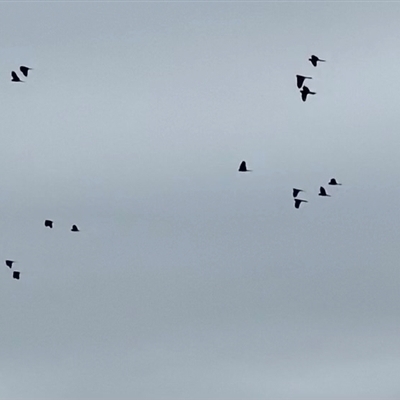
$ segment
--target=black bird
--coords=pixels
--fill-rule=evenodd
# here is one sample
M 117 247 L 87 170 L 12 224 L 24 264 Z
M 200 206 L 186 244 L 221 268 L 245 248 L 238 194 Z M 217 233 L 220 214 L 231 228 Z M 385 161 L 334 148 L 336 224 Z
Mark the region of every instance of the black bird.
M 301 95 L 301 97 L 304 102 L 306 101 L 307 95 L 314 95 L 317 93 L 315 92 L 311 92 L 309 88 L 306 86 L 305 85 L 301 91 L 300 89 Z
M 13 264 L 15 261 L 11 260 L 5 260 L 5 264 L 11 269 Z
M 53 228 L 53 221 L 49 220 L 45 220 L 44 222 L 44 226 L 46 227 Z
M 13 278 L 19 280 L 20 278 L 20 272 L 18 271 L 13 271 Z
M 342 184 L 337 182 L 335 178 L 332 178 L 329 182 L 328 184 L 331 185 L 342 185 Z
M 246 162 L 244 161 L 242 161 L 239 167 L 238 171 L 241 172 L 250 172 L 253 170 L 248 170 L 246 164 Z
M 25 77 L 29 76 L 28 75 L 28 71 L 31 70 L 32 70 L 32 68 L 24 66 L 20 66 L 20 70 Z
M 297 199 L 298 198 L 294 199 L 294 205 L 296 209 L 300 209 L 299 208 L 302 202 L 308 202 L 307 200 Z
M 315 68 L 317 66 L 317 62 L 319 61 L 321 62 L 325 62 L 326 60 L 319 59 L 317 56 L 313 55 L 309 58 L 309 60 Z
M 327 194 L 325 188 L 321 186 L 320 189 L 319 196 L 322 196 L 331 197 L 331 196 Z
M 295 198 L 300 192 L 304 192 L 304 190 L 293 188 L 293 197 Z
M 72 225 L 71 231 L 74 232 L 79 232 L 79 230 L 77 226 L 76 225 Z
M 12 71 L 11 74 L 12 78 L 11 81 L 14 82 L 25 82 L 21 80 L 15 72 L 16 71 Z
M 297 83 L 297 87 L 300 89 L 302 86 L 306 78 L 307 79 L 312 79 L 312 77 L 308 77 L 300 75 L 296 75 Z

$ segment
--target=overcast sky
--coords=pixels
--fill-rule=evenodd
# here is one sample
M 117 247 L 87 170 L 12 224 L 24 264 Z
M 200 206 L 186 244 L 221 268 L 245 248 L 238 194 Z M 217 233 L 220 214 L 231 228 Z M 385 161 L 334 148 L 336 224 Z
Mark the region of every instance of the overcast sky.
M 21 272 L 21 280 L 14 280 L 4 262 L 0 278 L 0 398 L 5 400 L 56 399 L 154 399 L 347 400 L 400 398 L 400 276 L 399 272 L 400 128 L 400 3 L 154 2 L 109 3 L 93 2 L 0 3 L 0 90 L 1 258 L 17 260 L 13 267 Z M 317 93 L 302 103 L 295 74 L 313 76 L 306 84 Z M 33 68 L 24 83 L 11 83 L 10 72 L 23 64 Z M 300 197 L 309 201 L 296 210 L 293 206 L 292 187 L 305 190 Z M 327 61 L 314 68 L 308 60 L 313 53 Z M 246 160 L 251 173 L 238 173 L 240 161 Z M 318 197 L 319 186 L 324 185 L 331 197 Z M 336 187 L 326 185 L 333 176 L 344 185 Z M 54 229 L 44 228 L 44 219 L 54 219 Z M 77 224 L 81 232 L 70 233 L 71 224 Z

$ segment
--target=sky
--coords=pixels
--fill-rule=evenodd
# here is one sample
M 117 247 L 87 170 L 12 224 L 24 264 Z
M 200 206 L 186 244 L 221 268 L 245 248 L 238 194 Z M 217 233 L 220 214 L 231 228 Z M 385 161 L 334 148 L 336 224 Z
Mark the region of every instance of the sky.
M 388 2 L 87 2 L 1 2 L 0 7 L 0 133 L 1 208 L 0 251 L 2 258 L 15 260 L 14 269 L 21 272 L 21 280 L 13 280 L 4 263 L 0 278 L 0 398 L 10 400 L 56 399 L 319 400 L 400 399 L 399 197 L 400 158 L 399 120 L 400 4 Z M 302 102 L 296 83 L 296 73 L 313 77 L 306 84 L 317 94 Z M 12 83 L 10 73 L 22 65 L 33 67 L 24 83 Z M 300 210 L 293 207 L 292 187 L 304 189 Z M 313 53 L 327 61 L 314 68 L 308 60 Z M 243 159 L 252 173 L 237 172 Z M 326 185 L 333 176 L 343 185 L 335 187 Z M 332 197 L 317 196 L 321 184 Z M 54 220 L 54 229 L 44 228 L 44 219 Z M 72 224 L 76 224 L 81 232 L 71 233 Z

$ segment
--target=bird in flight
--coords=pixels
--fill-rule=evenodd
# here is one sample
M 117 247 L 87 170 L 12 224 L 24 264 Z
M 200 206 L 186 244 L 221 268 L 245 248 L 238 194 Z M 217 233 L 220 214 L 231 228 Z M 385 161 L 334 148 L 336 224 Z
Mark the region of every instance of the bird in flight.
M 79 232 L 79 230 L 77 226 L 76 225 L 72 225 L 71 231 L 74 232 Z
M 307 79 L 312 79 L 312 77 L 309 77 L 300 75 L 296 75 L 297 82 L 297 86 L 300 90 L 306 78 Z
M 295 198 L 294 201 L 294 206 L 296 209 L 300 209 L 299 208 L 302 202 L 307 202 L 309 201 Z
M 331 196 L 327 194 L 325 188 L 321 186 L 320 189 L 319 196 L 322 196 L 331 197 Z
M 293 188 L 293 196 L 294 198 L 298 196 L 297 195 L 301 192 L 304 192 L 304 190 Z
M 16 71 L 12 71 L 11 74 L 12 79 L 10 80 L 13 82 L 25 82 L 21 80 L 15 72 Z
M 5 264 L 11 269 L 13 264 L 15 261 L 11 260 L 5 260 Z
M 318 60 L 320 62 L 325 62 L 326 60 L 319 59 L 317 56 L 313 55 L 309 58 L 309 60 L 315 68 L 317 65 Z
M 29 76 L 28 75 L 28 71 L 31 70 L 32 70 L 32 68 L 24 66 L 20 66 L 20 70 L 25 77 Z
M 49 220 L 45 220 L 44 222 L 44 226 L 46 227 L 53 228 L 53 221 Z
M 246 162 L 244 161 L 242 161 L 239 167 L 238 171 L 241 172 L 250 172 L 253 170 L 248 170 L 246 164 Z
M 335 178 L 332 178 L 329 182 L 328 184 L 331 185 L 342 185 L 342 184 L 337 182 Z
M 306 101 L 307 97 L 307 95 L 314 95 L 317 93 L 315 92 L 310 91 L 310 89 L 306 86 L 305 85 L 301 91 L 300 89 L 301 95 L 301 97 L 304 102 Z
M 18 271 L 13 271 L 13 278 L 19 280 L 20 278 L 20 272 Z

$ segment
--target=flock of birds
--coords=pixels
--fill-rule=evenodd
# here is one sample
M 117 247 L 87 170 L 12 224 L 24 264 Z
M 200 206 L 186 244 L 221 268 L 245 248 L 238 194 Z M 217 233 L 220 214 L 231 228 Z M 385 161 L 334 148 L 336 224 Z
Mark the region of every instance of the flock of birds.
M 300 90 L 302 100 L 305 102 L 308 94 L 315 95 L 317 92 L 312 92 L 307 86 L 303 86 L 305 79 L 312 79 L 312 77 L 300 75 L 296 75 L 297 86 Z M 294 201 L 294 207 L 299 210 L 301 203 L 309 201 L 303 199 L 297 198 L 298 194 L 305 191 L 301 189 L 293 188 L 292 190 L 292 194 Z M 325 62 L 326 60 L 321 59 L 315 55 L 313 55 L 308 59 L 315 68 L 318 64 L 318 62 Z M 238 171 L 241 172 L 250 172 L 253 171 L 248 169 L 245 161 L 241 161 Z M 331 197 L 331 195 L 327 194 L 326 189 L 322 186 L 320 186 L 319 193 L 318 195 L 324 197 Z M 331 178 L 327 185 L 337 186 L 342 184 L 337 182 L 335 178 Z

